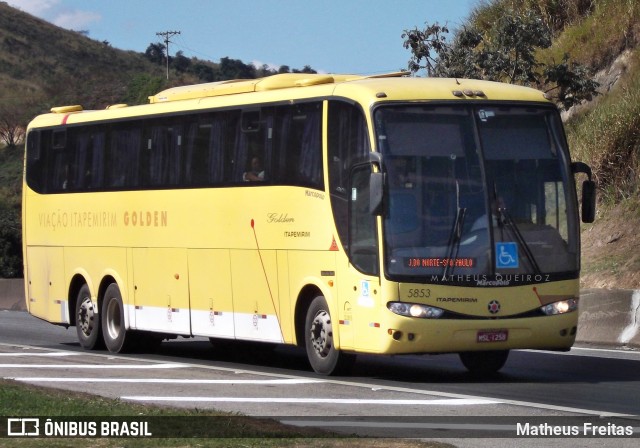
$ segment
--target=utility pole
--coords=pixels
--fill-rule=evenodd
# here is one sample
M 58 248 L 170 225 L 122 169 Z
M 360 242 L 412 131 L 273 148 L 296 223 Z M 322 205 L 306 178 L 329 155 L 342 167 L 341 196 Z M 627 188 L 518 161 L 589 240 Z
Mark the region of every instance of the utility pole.
M 165 44 L 166 50 L 166 77 L 168 81 L 169 79 L 169 49 L 170 37 L 181 34 L 181 32 L 179 31 L 167 31 L 163 32 L 157 32 L 156 35 L 160 37 L 163 37 L 163 40 Z

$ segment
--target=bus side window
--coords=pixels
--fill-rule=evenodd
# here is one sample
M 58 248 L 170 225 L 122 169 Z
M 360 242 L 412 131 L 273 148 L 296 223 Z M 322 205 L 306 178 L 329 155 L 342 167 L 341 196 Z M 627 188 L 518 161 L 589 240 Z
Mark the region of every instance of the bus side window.
M 105 135 L 101 128 L 94 126 L 86 132 L 79 132 L 73 134 L 74 147 L 75 151 L 74 156 L 73 191 L 79 191 L 94 190 L 102 188 L 104 156 L 104 149 Z
M 73 148 L 67 146 L 67 134 L 66 130 L 54 130 L 51 135 L 51 167 L 48 185 L 50 191 L 57 192 L 73 189 L 73 183 L 72 179 L 73 173 Z
M 351 173 L 349 223 L 349 251 L 351 262 L 357 269 L 366 274 L 378 275 L 378 252 L 376 222 L 376 216 L 371 213 L 370 192 L 371 165 L 367 164 L 355 166 Z
M 41 134 L 44 134 L 48 131 L 39 131 L 30 131 L 27 137 L 27 151 L 26 174 L 26 180 L 29 187 L 35 191 L 40 193 L 44 192 L 45 183 L 43 182 L 45 174 L 43 159 L 45 153 L 41 146 Z
M 202 186 L 207 184 L 209 169 L 209 143 L 211 139 L 212 128 L 212 124 L 208 123 L 192 123 L 189 127 L 187 143 L 185 151 L 184 164 L 184 181 L 186 186 Z
M 228 111 L 219 113 L 209 113 L 200 115 L 197 121 L 182 127 L 186 130 L 186 140 L 182 142 L 181 159 L 184 166 L 184 174 L 182 180 L 183 185 L 188 187 L 199 186 L 212 186 L 219 185 L 229 182 L 234 178 L 237 141 L 240 134 L 238 130 L 240 117 L 240 111 Z
M 233 183 L 244 183 L 247 177 L 247 173 L 251 172 L 252 159 L 257 158 L 264 161 L 265 148 L 267 144 L 266 140 L 268 135 L 265 131 L 266 127 L 264 121 L 263 113 L 259 110 L 250 110 L 242 111 L 240 122 L 236 127 L 234 155 Z
M 349 103 L 340 101 L 329 101 L 328 151 L 329 169 L 329 189 L 334 220 L 342 245 L 347 249 L 349 244 L 348 235 L 348 220 L 349 176 L 354 162 L 366 156 L 370 151 L 370 144 L 367 131 L 366 121 L 362 110 L 358 107 Z
M 269 179 L 279 184 L 302 186 L 317 188 L 323 188 L 321 132 L 321 116 L 322 104 L 318 102 L 313 102 L 275 108 L 272 120 L 268 121 L 271 137 L 267 141 L 265 152 L 267 159 L 266 165 Z
M 118 189 L 127 186 L 138 186 L 139 179 L 138 172 L 138 168 L 140 161 L 140 152 L 142 140 L 142 134 L 139 123 L 135 123 L 134 126 L 127 128 L 114 129 L 110 136 L 110 144 L 107 159 L 107 186 Z

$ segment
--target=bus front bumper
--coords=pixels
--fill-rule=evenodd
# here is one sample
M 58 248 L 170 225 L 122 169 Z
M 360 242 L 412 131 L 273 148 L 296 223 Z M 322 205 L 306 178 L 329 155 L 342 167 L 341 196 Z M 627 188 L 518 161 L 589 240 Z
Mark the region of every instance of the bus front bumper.
M 514 349 L 569 350 L 575 341 L 577 329 L 578 312 L 572 312 L 561 315 L 493 320 L 420 319 L 391 315 L 375 329 L 377 334 L 364 340 L 372 344 L 359 347 L 355 350 L 361 352 L 387 354 L 449 353 L 453 352 L 503 350 Z

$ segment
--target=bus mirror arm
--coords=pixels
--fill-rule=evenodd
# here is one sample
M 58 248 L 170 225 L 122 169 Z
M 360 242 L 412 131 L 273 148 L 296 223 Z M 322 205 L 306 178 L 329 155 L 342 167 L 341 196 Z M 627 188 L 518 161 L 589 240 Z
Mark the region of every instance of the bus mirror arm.
M 571 165 L 571 169 L 574 175 L 578 173 L 583 173 L 587 174 L 589 182 L 590 181 L 592 180 L 592 171 L 590 167 L 585 163 L 581 162 L 572 162 Z
M 592 172 L 589 166 L 582 162 L 573 162 L 571 165 L 572 172 L 575 174 L 580 173 L 584 173 L 588 175 L 588 180 L 585 180 L 582 185 L 582 221 L 585 223 L 591 223 L 595 221 L 596 203 L 596 185 L 592 178 Z
M 596 210 L 596 185 L 594 181 L 590 180 L 585 180 L 582 185 L 582 221 L 585 223 L 590 223 L 594 222 L 595 218 Z

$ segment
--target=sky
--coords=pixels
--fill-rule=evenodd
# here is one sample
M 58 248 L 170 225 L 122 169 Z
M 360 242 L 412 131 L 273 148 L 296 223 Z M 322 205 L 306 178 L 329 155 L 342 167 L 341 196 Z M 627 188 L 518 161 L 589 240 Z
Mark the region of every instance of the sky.
M 479 0 L 6 0 L 9 5 L 66 29 L 78 31 L 88 31 L 88 37 L 100 41 L 108 41 L 114 48 L 144 52 L 150 44 L 164 41 L 156 33 L 170 31 L 181 32 L 170 38 L 169 49 L 171 57 L 179 50 L 186 56 L 217 62 L 224 56 L 261 67 L 264 63 L 275 69 L 286 64 L 292 69 L 301 69 L 307 65 L 320 72 L 327 73 L 377 74 L 405 69 L 411 54 L 403 45 L 402 33 L 405 29 L 424 28 L 425 22 L 447 24 L 452 28 L 459 27 Z

